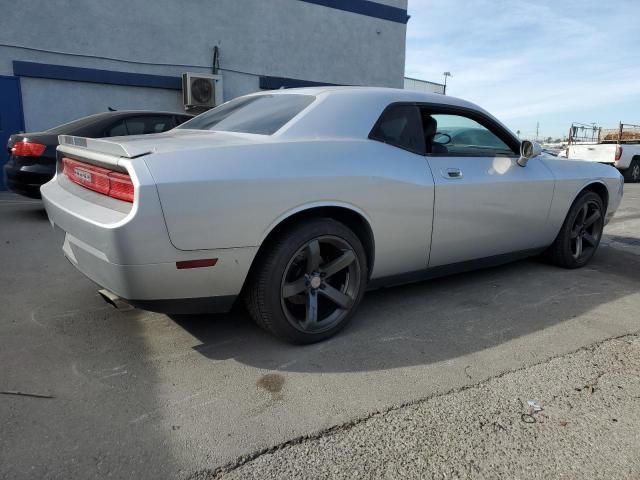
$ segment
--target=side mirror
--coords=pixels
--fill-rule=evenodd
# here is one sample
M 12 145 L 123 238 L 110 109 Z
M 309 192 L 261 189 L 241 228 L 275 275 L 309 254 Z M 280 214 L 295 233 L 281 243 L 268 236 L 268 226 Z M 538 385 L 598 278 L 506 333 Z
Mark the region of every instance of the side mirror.
M 521 141 L 520 156 L 517 162 L 522 167 L 526 166 L 529 160 L 538 156 L 542 153 L 542 146 L 536 142 L 532 142 L 527 140 Z
M 452 138 L 449 134 L 440 132 L 438 132 L 434 135 L 433 139 L 433 143 L 435 143 L 441 145 L 445 145 L 450 143 L 452 139 Z

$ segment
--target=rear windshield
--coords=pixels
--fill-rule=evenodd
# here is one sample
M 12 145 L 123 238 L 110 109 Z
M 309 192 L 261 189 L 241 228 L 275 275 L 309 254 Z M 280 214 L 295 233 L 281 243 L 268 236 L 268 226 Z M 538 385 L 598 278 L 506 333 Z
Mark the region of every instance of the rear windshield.
M 237 98 L 206 112 L 179 126 L 180 129 L 190 129 L 224 131 L 268 135 L 273 134 L 313 102 L 315 97 L 310 95 L 292 94 L 266 94 L 254 96 Z
M 62 134 L 73 135 L 77 134 L 85 128 L 89 126 L 92 126 L 96 123 L 110 116 L 109 113 L 104 112 L 85 117 L 66 123 L 59 125 L 47 130 L 46 133 L 55 134 Z

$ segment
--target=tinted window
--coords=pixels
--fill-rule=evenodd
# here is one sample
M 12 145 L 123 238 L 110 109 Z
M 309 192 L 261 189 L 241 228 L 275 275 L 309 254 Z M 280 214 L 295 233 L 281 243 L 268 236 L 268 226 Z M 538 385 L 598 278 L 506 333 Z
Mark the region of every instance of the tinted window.
M 192 116 L 188 115 L 177 115 L 175 116 L 176 126 L 181 124 L 193 118 Z
M 46 130 L 47 133 L 56 134 L 62 134 L 75 135 L 109 118 L 110 113 L 105 112 L 96 114 L 81 118 Z
M 128 135 L 128 134 L 124 121 L 119 121 L 114 124 L 109 128 L 107 130 L 105 135 L 106 137 L 123 136 Z
M 491 130 L 476 121 L 462 115 L 438 114 L 429 115 L 436 123 L 436 133 L 433 143 L 441 148 L 432 150 L 434 155 L 467 156 L 497 156 L 514 155 L 513 150 Z
M 168 116 L 144 116 L 134 117 L 126 119 L 126 124 L 129 135 L 136 135 L 158 133 L 166 131 L 174 127 L 173 119 L 172 116 L 166 115 Z
M 370 138 L 376 140 L 396 146 L 416 153 L 425 154 L 425 140 L 419 108 L 413 105 L 393 105 L 386 109 L 376 124 L 370 135 Z
M 178 128 L 237 132 L 269 135 L 273 134 L 313 102 L 315 96 L 294 94 L 272 94 L 238 98 L 206 112 L 183 124 Z

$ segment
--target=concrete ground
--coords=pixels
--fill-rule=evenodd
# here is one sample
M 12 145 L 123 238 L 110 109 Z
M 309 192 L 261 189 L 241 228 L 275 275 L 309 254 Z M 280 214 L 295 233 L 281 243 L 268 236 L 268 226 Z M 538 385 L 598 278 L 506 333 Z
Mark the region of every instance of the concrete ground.
M 237 464 L 240 457 L 266 462 L 268 449 L 308 435 L 322 439 L 326 429 L 346 424 L 367 425 L 363 418 L 450 392 L 471 392 L 463 389 L 482 383 L 475 392 L 494 384 L 496 402 L 503 402 L 512 412 L 513 400 L 533 397 L 553 408 L 560 408 L 542 389 L 551 374 L 531 382 L 532 390 L 524 391 L 492 379 L 608 339 L 640 331 L 640 185 L 627 185 L 624 202 L 618 216 L 607 228 L 601 249 L 588 267 L 574 272 L 531 261 L 368 294 L 352 324 L 340 336 L 316 346 L 295 347 L 280 343 L 255 327 L 243 314 L 208 317 L 170 317 L 137 310 L 122 312 L 112 309 L 97 295 L 97 288 L 69 265 L 60 252 L 61 239 L 51 230 L 40 202 L 2 194 L 0 203 L 0 391 L 20 391 L 53 396 L 44 398 L 0 394 L 0 478 L 183 478 L 216 475 L 216 468 Z M 502 409 L 486 415 L 510 431 L 501 447 L 529 454 L 527 437 L 499 415 Z M 449 410 L 443 408 L 438 425 L 451 423 L 451 435 L 468 431 L 456 429 L 454 404 L 467 406 L 468 402 L 453 399 Z M 535 478 L 546 473 L 516 462 L 513 477 Z M 590 446 L 577 441 L 555 444 L 568 458 L 573 450 Z M 475 455 L 453 436 L 439 446 Z M 482 408 L 474 406 L 464 417 L 477 422 Z M 622 460 L 612 466 L 634 468 L 633 463 Z M 620 438 L 622 454 L 629 437 Z M 467 475 L 460 462 L 458 475 Z M 398 470 L 413 464 L 397 463 Z
M 543 363 L 494 378 L 475 386 L 382 414 L 309 440 L 294 443 L 241 464 L 214 472 L 198 472 L 191 480 L 219 479 L 353 479 L 418 479 L 483 478 L 497 479 L 530 478 L 557 479 L 594 478 L 611 480 L 640 478 L 640 337 L 636 335 L 613 339 Z

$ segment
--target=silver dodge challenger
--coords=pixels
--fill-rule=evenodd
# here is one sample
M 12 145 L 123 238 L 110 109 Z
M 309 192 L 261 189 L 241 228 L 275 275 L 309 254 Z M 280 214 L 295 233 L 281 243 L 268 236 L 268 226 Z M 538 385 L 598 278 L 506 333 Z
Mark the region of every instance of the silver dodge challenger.
M 167 132 L 153 135 L 101 139 L 61 136 L 55 178 L 41 188 L 42 196 L 51 223 L 65 232 L 63 252 L 73 265 L 108 293 L 140 308 L 172 314 L 226 311 L 240 299 L 258 324 L 286 341 L 309 344 L 329 337 L 344 327 L 355 312 L 367 289 L 419 280 L 541 254 L 563 268 L 583 267 L 597 251 L 604 227 L 619 206 L 623 191 L 623 177 L 613 167 L 545 156 L 538 144 L 519 140 L 496 118 L 472 103 L 447 96 L 392 89 L 355 87 L 321 87 L 258 93 L 234 99 Z

